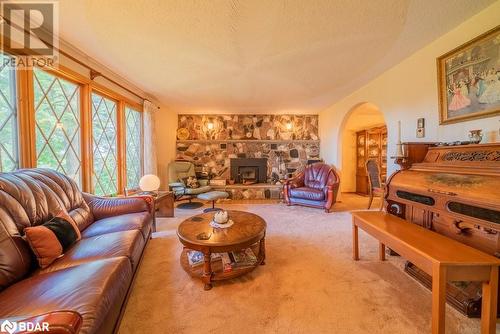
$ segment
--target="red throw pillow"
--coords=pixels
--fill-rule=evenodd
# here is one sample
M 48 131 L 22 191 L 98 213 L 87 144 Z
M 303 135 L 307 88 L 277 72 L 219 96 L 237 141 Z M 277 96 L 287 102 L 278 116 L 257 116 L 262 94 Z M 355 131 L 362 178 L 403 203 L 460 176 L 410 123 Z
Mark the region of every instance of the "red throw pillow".
M 65 250 L 74 243 L 81 238 L 80 232 L 73 220 L 66 212 L 60 212 L 60 213 L 47 222 L 41 225 L 33 227 L 28 227 L 24 229 L 25 237 L 31 248 L 37 258 L 38 263 L 41 268 L 45 268 L 48 266 L 64 253 Z

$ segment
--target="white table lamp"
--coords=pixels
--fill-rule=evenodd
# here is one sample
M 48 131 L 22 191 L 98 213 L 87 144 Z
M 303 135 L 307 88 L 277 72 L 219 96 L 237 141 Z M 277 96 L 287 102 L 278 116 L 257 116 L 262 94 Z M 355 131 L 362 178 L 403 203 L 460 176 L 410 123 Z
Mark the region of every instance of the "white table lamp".
M 139 184 L 140 189 L 144 192 L 150 193 L 154 193 L 155 192 L 159 189 L 160 185 L 160 180 L 157 175 L 150 174 L 146 174 L 140 179 Z

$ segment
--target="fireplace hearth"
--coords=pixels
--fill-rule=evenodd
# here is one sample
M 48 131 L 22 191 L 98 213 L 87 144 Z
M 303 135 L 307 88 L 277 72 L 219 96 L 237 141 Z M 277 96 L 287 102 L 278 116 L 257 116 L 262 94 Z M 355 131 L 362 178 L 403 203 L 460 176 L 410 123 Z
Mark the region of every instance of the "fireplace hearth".
M 230 160 L 230 175 L 231 179 L 240 184 L 267 183 L 267 158 L 234 158 Z

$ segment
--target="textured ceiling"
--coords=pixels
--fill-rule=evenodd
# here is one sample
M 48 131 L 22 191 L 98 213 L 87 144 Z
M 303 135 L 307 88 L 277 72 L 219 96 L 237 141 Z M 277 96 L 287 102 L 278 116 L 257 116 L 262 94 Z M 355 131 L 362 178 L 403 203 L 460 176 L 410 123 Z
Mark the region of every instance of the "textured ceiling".
M 375 0 L 304 0 L 300 1 L 256 0 L 216 0 L 212 1 L 176 0 L 60 0 L 60 30 L 62 38 L 71 43 L 155 97 L 163 104 L 179 112 L 267 112 L 272 111 L 295 112 L 316 112 L 327 107 L 490 4 L 493 0 Z

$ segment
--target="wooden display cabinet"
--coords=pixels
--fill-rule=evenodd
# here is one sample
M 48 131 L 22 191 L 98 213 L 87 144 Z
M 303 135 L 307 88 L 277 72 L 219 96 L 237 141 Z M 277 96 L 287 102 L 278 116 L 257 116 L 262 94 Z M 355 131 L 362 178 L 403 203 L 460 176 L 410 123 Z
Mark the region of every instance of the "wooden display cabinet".
M 387 130 L 386 126 L 382 126 L 356 132 L 356 191 L 358 194 L 367 195 L 369 194 L 369 184 L 365 166 L 367 159 L 377 159 L 381 173 L 382 182 L 385 182 L 387 171 Z

